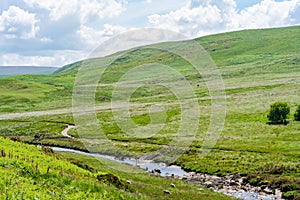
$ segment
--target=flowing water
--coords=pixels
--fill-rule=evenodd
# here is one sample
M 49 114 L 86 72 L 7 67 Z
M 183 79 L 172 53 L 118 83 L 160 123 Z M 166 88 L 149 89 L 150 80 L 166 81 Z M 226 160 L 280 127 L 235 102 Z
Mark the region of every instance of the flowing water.
M 158 163 L 151 160 L 145 160 L 130 158 L 120 159 L 114 156 L 101 154 L 97 153 L 90 153 L 72 149 L 57 147 L 50 147 L 55 151 L 63 152 L 67 152 L 85 155 L 101 158 L 107 159 L 121 163 L 127 164 L 141 168 L 149 172 L 157 171 L 161 172 L 158 174 L 163 177 L 168 176 L 188 177 L 188 172 L 184 171 L 181 167 L 172 165 L 173 166 L 168 166 L 164 163 Z M 263 194 L 256 192 L 252 191 L 236 190 L 230 190 L 232 191 L 221 192 L 229 196 L 233 196 L 240 199 L 245 200 L 275 200 L 282 199 L 273 195 Z

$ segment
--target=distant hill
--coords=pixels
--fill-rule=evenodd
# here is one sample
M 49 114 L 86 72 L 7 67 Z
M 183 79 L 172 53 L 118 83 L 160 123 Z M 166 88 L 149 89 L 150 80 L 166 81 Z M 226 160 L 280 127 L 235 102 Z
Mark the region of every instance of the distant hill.
M 50 74 L 54 72 L 54 71 L 58 69 L 59 68 L 51 67 L 45 67 L 27 66 L 0 66 L 0 77 L 13 76 L 27 74 Z
M 293 26 L 289 27 L 245 30 L 223 33 L 196 38 L 195 39 L 209 54 L 217 65 L 219 67 L 239 65 L 265 61 L 275 61 L 279 59 L 295 59 L 297 60 L 292 62 L 298 62 L 300 49 L 299 46 L 299 42 L 300 26 Z M 86 60 L 73 63 L 62 67 L 56 70 L 54 73 L 77 73 L 78 68 L 79 68 L 83 62 L 85 66 L 90 61 Z M 132 55 L 131 59 L 122 59 L 123 63 L 136 60 L 140 60 L 143 58 L 148 57 L 143 55 L 146 51 L 144 50 L 140 50 L 134 53 L 136 56 Z M 165 54 L 158 55 L 166 60 Z M 151 57 L 151 61 L 156 62 L 155 57 Z M 129 53 L 132 50 L 128 50 Z

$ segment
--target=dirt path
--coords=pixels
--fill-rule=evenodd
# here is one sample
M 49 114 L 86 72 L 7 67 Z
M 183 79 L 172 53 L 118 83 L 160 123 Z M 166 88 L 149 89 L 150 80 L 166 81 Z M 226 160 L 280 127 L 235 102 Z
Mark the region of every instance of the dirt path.
M 58 115 L 80 113 L 87 113 L 112 109 L 116 109 L 120 110 L 125 109 L 127 108 L 127 104 L 126 102 L 122 102 L 122 103 L 112 105 L 110 104 L 98 105 L 94 107 L 84 108 L 85 109 L 79 108 L 69 108 L 52 110 L 34 111 L 30 112 L 14 113 L 10 113 L 0 114 L 0 120 L 8 120 L 26 117 L 34 117 L 49 116 Z M 156 103 L 131 103 L 130 106 L 139 107 L 144 107 L 144 106 L 156 104 Z M 172 102 L 169 102 L 165 104 L 167 105 L 173 105 L 179 103 L 176 101 Z M 198 99 L 193 99 L 191 100 L 187 100 L 186 103 L 197 100 Z M 161 104 L 162 103 L 157 103 L 159 104 Z
M 30 117 L 37 117 L 50 115 L 54 115 L 67 114 L 72 112 L 72 109 L 62 109 L 60 110 L 54 110 L 36 111 L 30 112 L 18 113 L 14 113 L 0 114 L 0 120 L 8 120 L 17 118 Z
M 101 106 L 97 106 L 93 109 L 74 109 L 70 108 L 62 109 L 50 110 L 36 111 L 28 112 L 16 113 L 12 113 L 0 114 L 0 120 L 7 120 L 19 118 L 28 117 L 33 117 L 48 116 L 55 115 L 70 114 L 76 112 L 81 113 L 85 113 L 97 111 L 106 110 L 110 108 L 112 106 L 108 105 L 103 105 Z
M 76 127 L 73 125 L 67 125 L 69 126 L 60 133 L 65 137 L 72 138 L 74 138 L 68 134 L 69 130 L 71 130 L 71 129 Z

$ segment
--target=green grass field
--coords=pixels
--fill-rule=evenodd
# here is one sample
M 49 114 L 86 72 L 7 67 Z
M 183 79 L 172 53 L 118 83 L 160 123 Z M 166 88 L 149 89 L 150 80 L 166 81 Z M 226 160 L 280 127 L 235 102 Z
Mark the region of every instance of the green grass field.
M 300 192 L 300 123 L 293 121 L 293 114 L 300 103 L 300 42 L 299 38 L 300 26 L 293 27 L 259 30 L 249 30 L 208 36 L 196 39 L 208 52 L 216 64 L 221 74 L 225 86 L 227 111 L 225 125 L 217 143 L 206 157 L 201 157 L 200 150 L 209 125 L 211 102 L 205 82 L 193 68 L 184 60 L 170 53 L 146 48 L 128 52 L 112 64 L 104 73 L 96 90 L 95 102 L 97 106 L 108 105 L 113 95 L 113 84 L 134 67 L 146 63 L 158 62 L 167 65 L 181 73 L 191 85 L 197 97 L 201 112 L 199 127 L 196 138 L 190 147 L 175 163 L 188 170 L 223 176 L 229 173 L 233 174 L 238 173 L 249 177 L 251 183 L 255 185 L 262 185 L 280 188 L 286 197 L 299 198 Z M 166 102 L 166 124 L 158 133 L 151 137 L 145 138 L 139 138 L 133 137 L 122 130 L 114 118 L 113 112 L 109 109 L 102 109 L 97 112 L 99 125 L 108 139 L 126 154 L 134 155 L 151 152 L 160 149 L 169 143 L 177 132 L 181 113 L 179 105 L 174 94 L 166 88 L 151 85 L 147 87 L 141 87 L 136 90 L 131 97 L 131 117 L 133 121 L 142 126 L 149 124 L 150 120 L 147 110 L 150 106 L 159 102 Z M 53 75 L 29 75 L 4 78 L 0 78 L 0 113 L 8 113 L 69 108 L 72 104 L 72 90 L 76 74 L 81 64 L 94 68 L 100 60 L 95 59 L 67 66 Z M 71 113 L 67 114 L 6 120 L 0 121 L 0 131 L 2 135 L 17 136 L 22 140 L 31 143 L 39 143 L 70 147 L 83 150 L 88 143 L 83 144 L 81 139 L 87 139 L 94 134 L 79 135 L 81 138 L 72 139 L 62 138 L 60 132 L 67 126 L 63 123 L 75 123 Z M 267 125 L 267 115 L 270 105 L 277 101 L 286 101 L 291 107 L 290 123 L 286 126 L 280 125 Z M 33 137 L 35 133 L 44 133 L 47 137 L 37 142 Z M 93 164 L 88 158 L 77 156 L 79 160 Z M 108 153 L 113 153 L 114 149 L 107 147 L 101 151 Z M 75 129 L 69 133 L 74 136 L 79 136 Z M 73 155 L 62 155 L 71 159 Z
M 149 175 L 141 170 L 135 169 L 138 173 L 129 174 L 123 173 L 109 169 L 106 165 L 99 165 L 99 161 L 92 157 L 68 154 L 54 154 L 48 149 L 42 149 L 17 142 L 14 142 L 8 139 L 0 138 L 0 172 L 1 176 L 0 185 L 0 198 L 3 199 L 103 199 L 167 199 L 171 198 L 182 199 L 230 199 L 223 195 L 214 193 L 209 190 L 198 190 L 198 187 L 190 185 L 187 183 L 169 178 L 165 179 Z M 164 190 L 170 190 L 171 194 L 164 194 Z M 177 187 L 175 189 L 170 186 L 173 182 Z M 131 184 L 127 183 L 129 179 Z M 130 167 L 124 165 L 123 167 Z

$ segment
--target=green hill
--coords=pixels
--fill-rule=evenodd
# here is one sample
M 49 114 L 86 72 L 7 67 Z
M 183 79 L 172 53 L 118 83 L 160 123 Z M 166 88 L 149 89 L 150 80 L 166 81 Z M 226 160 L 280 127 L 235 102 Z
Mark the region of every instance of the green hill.
M 196 39 L 208 52 L 216 64 L 222 76 L 227 96 L 227 111 L 225 125 L 218 141 L 208 156 L 200 157 L 200 150 L 209 125 L 211 102 L 207 87 L 201 76 L 192 67 L 187 61 L 166 51 L 156 50 L 143 47 L 134 50 L 128 51 L 112 63 L 104 73 L 96 89 L 95 102 L 99 109 L 97 113 L 99 124 L 106 136 L 110 140 L 125 153 L 137 154 L 150 152 L 160 149 L 169 143 L 177 132 L 181 114 L 181 110 L 174 94 L 166 88 L 157 86 L 141 87 L 135 90 L 130 100 L 133 104 L 130 117 L 138 124 L 145 126 L 151 121 L 147 111 L 154 104 L 158 102 L 169 102 L 166 106 L 166 123 L 162 130 L 153 136 L 146 138 L 136 138 L 125 132 L 117 123 L 111 110 L 107 109 L 114 90 L 114 85 L 123 75 L 134 67 L 147 63 L 158 63 L 167 65 L 180 72 L 190 84 L 196 95 L 196 100 L 201 109 L 200 123 L 196 138 L 186 152 L 175 162 L 188 170 L 218 175 L 233 174 L 239 173 L 248 177 L 251 184 L 266 187 L 280 188 L 286 197 L 296 198 L 300 189 L 300 167 L 299 163 L 300 153 L 300 123 L 293 121 L 292 116 L 299 102 L 300 93 L 299 89 L 300 79 L 300 26 L 282 28 L 241 31 L 207 36 Z M 96 69 L 103 59 L 99 58 L 76 63 L 64 67 L 52 75 L 27 75 L 0 79 L 0 111 L 5 117 L 5 113 L 61 109 L 66 108 L 71 108 L 73 85 L 78 70 L 81 65 Z M 40 113 L 41 117 L 32 115 L 18 119 L 8 119 L 0 121 L 0 131 L 2 135 L 14 136 L 25 142 L 65 146 L 80 149 L 86 149 L 79 138 L 75 139 L 61 138 L 60 133 L 65 127 L 66 123 L 74 123 L 71 111 Z M 290 122 L 288 126 L 272 126 L 267 124 L 267 113 L 271 104 L 277 101 L 285 101 L 291 106 Z M 38 142 L 32 137 L 38 132 L 44 133 L 48 136 Z M 91 134 L 80 137 L 87 140 L 95 136 Z M 108 146 L 103 152 L 108 153 L 115 153 Z M 77 130 L 72 130 L 70 134 L 78 138 Z M 87 77 L 96 72 L 91 70 Z
M 299 38 L 300 26 L 281 28 L 272 29 L 250 30 L 214 35 L 196 39 L 209 53 L 221 71 L 223 80 L 230 77 L 235 78 L 251 79 L 256 78 L 250 76 L 266 74 L 271 75 L 281 73 L 297 72 L 299 60 Z M 78 68 L 82 62 L 79 62 L 63 67 L 57 70 L 54 75 L 27 75 L 0 80 L 0 87 L 2 91 L 0 105 L 0 112 L 17 112 L 33 110 L 41 110 L 66 107 L 70 107 L 73 82 Z M 162 58 L 161 64 L 169 64 L 181 67 L 184 72 L 186 64 L 182 61 L 178 60 L 173 60 L 172 55 L 165 52 L 147 52 L 144 50 L 140 50 L 131 53 L 130 57 L 120 59 L 120 62 L 113 69 L 119 73 L 125 62 L 127 66 L 145 62 L 156 62 Z M 16 98 L 16 95 L 6 93 L 10 88 L 17 87 L 16 94 L 28 93 L 28 88 L 19 87 L 21 82 L 25 87 L 32 82 L 42 85 L 38 86 L 46 89 L 40 90 L 43 95 L 36 96 L 35 91 L 39 88 L 33 87 L 31 97 L 25 96 Z M 6 86 L 6 80 L 18 80 L 18 86 Z M 83 63 L 87 65 L 88 61 Z

